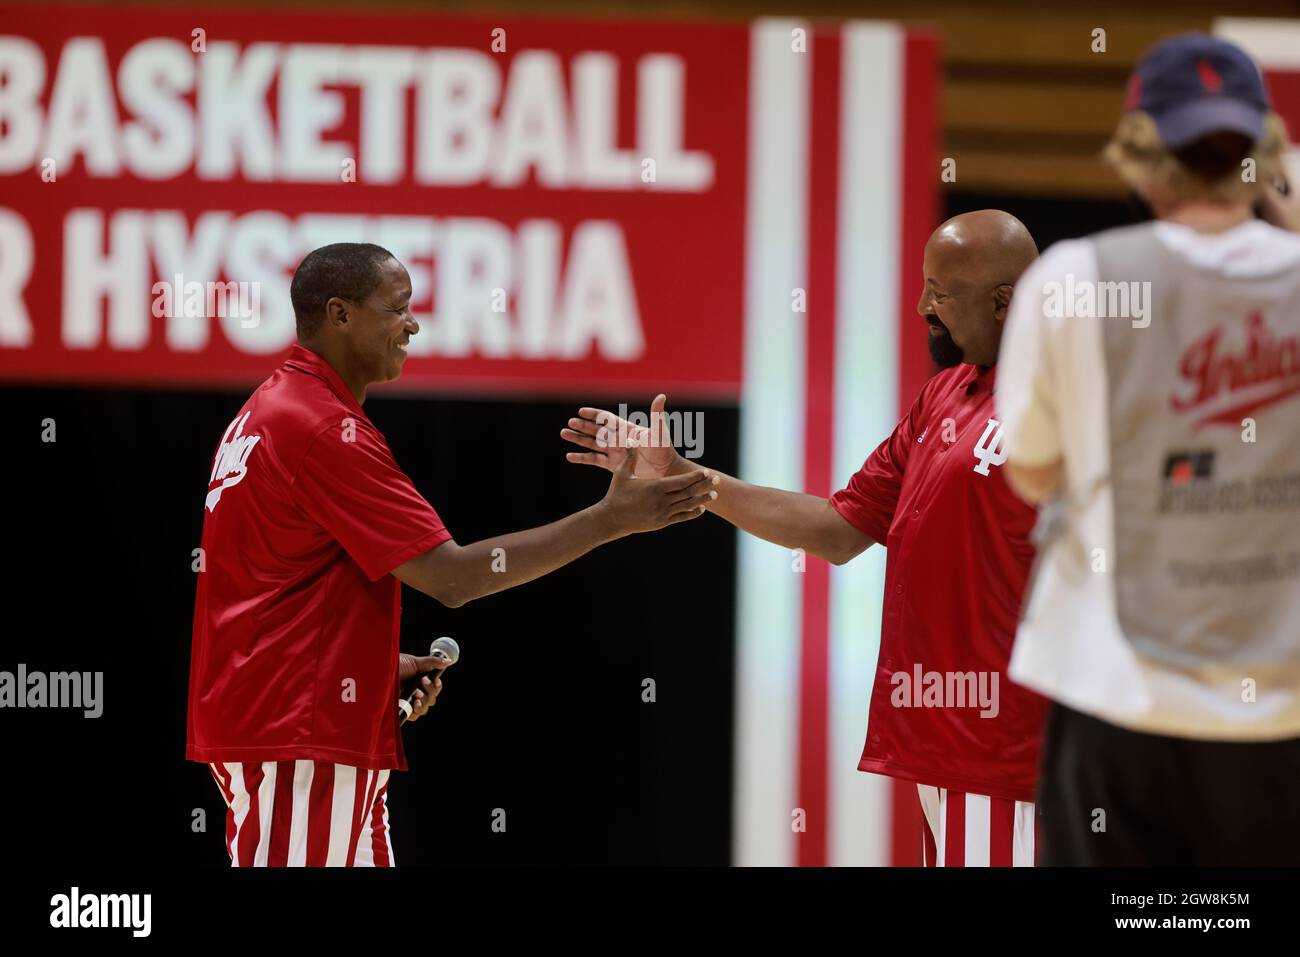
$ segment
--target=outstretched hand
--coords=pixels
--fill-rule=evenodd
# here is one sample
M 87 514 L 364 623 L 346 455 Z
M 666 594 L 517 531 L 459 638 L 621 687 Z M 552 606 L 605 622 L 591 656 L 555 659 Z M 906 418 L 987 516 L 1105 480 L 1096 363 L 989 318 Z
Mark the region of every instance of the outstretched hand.
M 624 463 L 630 448 L 636 448 L 635 476 L 639 478 L 662 478 L 690 471 L 692 466 L 674 449 L 664 416 L 667 396 L 660 394 L 652 401 L 649 427 L 635 425 L 609 411 L 590 407 L 581 407 L 578 416 L 569 420 L 567 428 L 561 430 L 561 437 L 588 451 L 566 453 L 566 460 L 572 463 L 591 465 L 617 472 Z
M 699 517 L 717 496 L 714 486 L 719 478 L 712 472 L 692 468 L 683 473 L 661 478 L 637 478 L 636 473 L 641 448 L 629 446 L 611 480 L 608 492 L 599 505 L 611 524 L 611 530 L 615 536 L 655 530 L 671 524 Z

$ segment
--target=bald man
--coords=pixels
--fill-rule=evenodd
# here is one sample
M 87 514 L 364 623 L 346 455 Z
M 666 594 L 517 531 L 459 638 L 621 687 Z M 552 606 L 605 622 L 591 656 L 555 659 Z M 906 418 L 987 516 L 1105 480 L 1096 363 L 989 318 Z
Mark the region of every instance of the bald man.
M 1032 865 L 1034 861 L 1034 797 L 1045 700 L 1007 681 L 1005 674 L 1034 551 L 1030 538 L 1037 514 L 1010 490 L 1003 475 L 1003 435 L 993 407 L 995 368 L 1004 323 L 1016 281 L 1038 254 L 1025 226 L 1004 211 L 982 210 L 951 218 L 932 233 L 924 252 L 924 287 L 916 308 L 929 326 L 929 351 L 941 371 L 929 380 L 907 414 L 844 488 L 827 498 L 752 485 L 718 472 L 719 496 L 708 509 L 751 535 L 842 565 L 878 542 L 888 547 L 880 652 L 871 697 L 867 738 L 859 769 L 916 783 L 924 817 L 921 860 L 928 866 Z M 649 428 L 636 427 L 604 410 L 583 407 L 561 435 L 587 451 L 567 453 L 569 461 L 617 470 L 629 445 L 640 446 L 636 475 L 659 478 L 697 469 L 674 450 L 664 424 L 664 395 L 653 402 Z

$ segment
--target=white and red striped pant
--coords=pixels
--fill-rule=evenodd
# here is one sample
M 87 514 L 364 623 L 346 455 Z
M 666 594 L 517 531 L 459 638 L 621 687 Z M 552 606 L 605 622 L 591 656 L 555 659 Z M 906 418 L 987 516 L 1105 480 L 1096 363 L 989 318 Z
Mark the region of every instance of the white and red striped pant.
M 233 867 L 266 866 L 324 866 L 393 867 L 386 798 L 389 770 L 373 771 L 350 766 L 307 760 L 255 763 L 213 763 L 209 765 L 227 806 L 226 843 Z
M 1034 866 L 1035 830 L 1034 804 L 955 791 L 917 784 L 924 819 L 922 826 L 922 866 Z

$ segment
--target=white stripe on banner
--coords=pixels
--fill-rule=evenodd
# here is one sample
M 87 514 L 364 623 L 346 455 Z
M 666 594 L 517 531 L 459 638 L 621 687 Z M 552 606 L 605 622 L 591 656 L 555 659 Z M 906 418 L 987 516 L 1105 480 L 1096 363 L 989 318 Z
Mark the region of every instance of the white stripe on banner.
M 803 21 L 762 19 L 751 26 L 750 102 L 745 266 L 744 365 L 741 404 L 739 476 L 746 481 L 788 489 L 802 489 L 805 404 L 805 316 L 792 310 L 792 290 L 806 287 L 810 56 L 792 51 L 792 29 L 810 27 Z M 791 554 L 784 549 L 738 532 L 737 575 L 737 662 L 733 860 L 738 865 L 787 865 L 793 862 L 792 812 L 795 806 L 802 575 L 793 573 Z
M 904 77 L 904 30 L 892 24 L 849 23 L 843 29 L 842 47 L 837 292 L 832 482 L 841 488 L 897 422 L 899 289 L 901 106 Z M 852 562 L 830 570 L 829 686 L 830 694 L 828 757 L 830 831 L 828 861 L 833 865 L 885 865 L 889 859 L 890 789 L 888 779 L 857 771 L 866 735 L 869 699 L 878 658 L 885 551 L 875 545 Z
M 1212 27 L 1215 35 L 1239 45 L 1249 53 L 1266 69 L 1300 69 L 1300 24 L 1296 20 L 1228 17 L 1215 19 Z

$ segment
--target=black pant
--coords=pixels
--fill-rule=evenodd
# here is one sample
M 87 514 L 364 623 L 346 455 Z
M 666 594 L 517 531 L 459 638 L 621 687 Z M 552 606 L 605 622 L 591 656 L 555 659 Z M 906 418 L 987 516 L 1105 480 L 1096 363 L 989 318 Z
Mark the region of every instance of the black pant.
M 1300 738 L 1258 743 L 1204 741 L 1133 732 L 1053 703 L 1046 722 L 1038 799 L 1039 865 L 1300 865 Z

